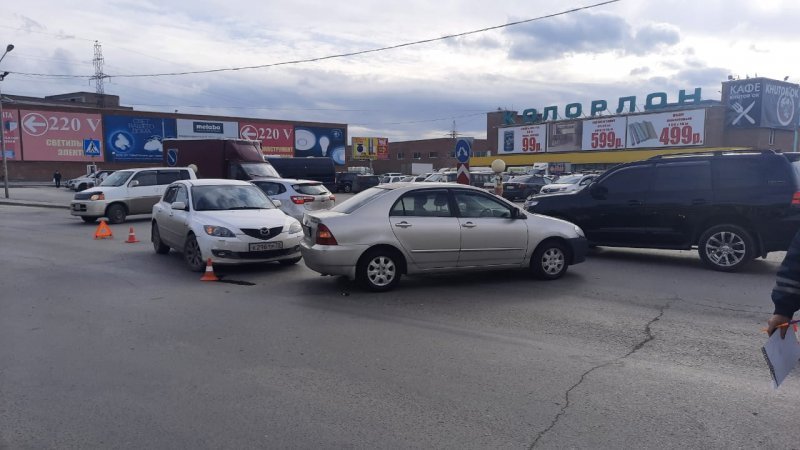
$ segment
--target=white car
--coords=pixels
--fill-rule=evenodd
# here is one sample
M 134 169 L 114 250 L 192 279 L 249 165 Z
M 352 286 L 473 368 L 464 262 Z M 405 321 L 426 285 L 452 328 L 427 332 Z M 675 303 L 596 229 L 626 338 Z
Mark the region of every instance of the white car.
M 156 254 L 167 254 L 171 248 L 183 253 L 187 266 L 193 271 L 203 271 L 209 259 L 215 264 L 231 264 L 273 262 L 289 265 L 297 263 L 301 258 L 299 245 L 303 235 L 300 223 L 279 209 L 279 202 L 270 200 L 259 188 L 246 181 L 217 179 L 193 179 L 177 181 L 169 185 L 160 201 L 153 206 L 151 240 Z
M 539 192 L 541 194 L 561 193 L 577 191 L 590 184 L 598 175 L 590 174 L 585 175 L 581 174 L 573 174 L 564 176 L 558 178 L 555 183 L 543 186 Z
M 81 191 L 93 187 L 97 184 L 98 185 L 104 181 L 107 176 L 114 172 L 113 170 L 100 170 L 100 171 L 69 180 L 65 183 L 67 188 L 77 191 Z
M 280 209 L 301 222 L 305 212 L 334 208 L 336 199 L 334 195 L 320 181 L 278 178 L 250 180 L 273 200 L 278 200 L 281 204 Z

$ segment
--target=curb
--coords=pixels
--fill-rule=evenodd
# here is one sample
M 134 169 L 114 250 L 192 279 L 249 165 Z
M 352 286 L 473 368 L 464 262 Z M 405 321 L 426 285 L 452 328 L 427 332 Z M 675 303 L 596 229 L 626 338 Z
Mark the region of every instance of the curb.
M 69 209 L 69 206 L 55 204 L 51 203 L 39 202 L 31 202 L 22 200 L 4 199 L 0 199 L 0 205 L 24 206 L 29 207 L 41 207 L 50 208 L 65 209 Z

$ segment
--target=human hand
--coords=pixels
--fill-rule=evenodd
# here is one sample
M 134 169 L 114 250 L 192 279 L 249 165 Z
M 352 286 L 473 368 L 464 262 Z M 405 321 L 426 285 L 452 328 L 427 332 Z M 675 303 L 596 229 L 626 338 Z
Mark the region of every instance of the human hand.
M 778 328 L 780 328 L 781 338 L 785 338 L 785 336 L 788 326 L 779 327 L 780 325 L 788 323 L 792 318 L 782 315 L 778 314 L 773 314 L 768 321 L 768 325 L 767 332 L 771 336 L 774 331 Z

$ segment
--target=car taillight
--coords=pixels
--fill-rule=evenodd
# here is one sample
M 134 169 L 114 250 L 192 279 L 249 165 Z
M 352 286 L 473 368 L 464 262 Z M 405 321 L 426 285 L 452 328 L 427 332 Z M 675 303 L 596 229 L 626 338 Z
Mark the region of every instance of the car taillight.
M 794 206 L 800 207 L 800 191 L 794 193 L 792 198 L 791 205 Z
M 328 227 L 323 224 L 319 224 L 317 228 L 316 239 L 316 244 L 323 245 L 338 245 L 338 243 Z
M 293 203 L 301 205 L 307 202 L 312 202 L 314 201 L 314 197 L 308 196 L 292 196 L 290 197 Z
M 336 199 L 335 195 L 330 195 L 329 198 L 329 200 L 333 201 L 337 200 Z

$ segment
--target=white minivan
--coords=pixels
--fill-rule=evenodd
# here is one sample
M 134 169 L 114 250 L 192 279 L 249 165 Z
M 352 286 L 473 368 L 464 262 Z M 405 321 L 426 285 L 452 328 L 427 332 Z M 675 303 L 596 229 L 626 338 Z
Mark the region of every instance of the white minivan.
M 128 215 L 145 214 L 151 214 L 153 205 L 157 203 L 165 191 L 168 185 L 177 180 L 197 178 L 195 173 L 190 167 L 153 167 L 151 168 L 142 168 L 119 170 L 110 175 L 98 186 L 76 193 L 70 205 L 71 214 L 82 218 L 84 222 L 91 223 L 102 217 L 106 217 L 109 223 L 115 224 L 124 222 Z

